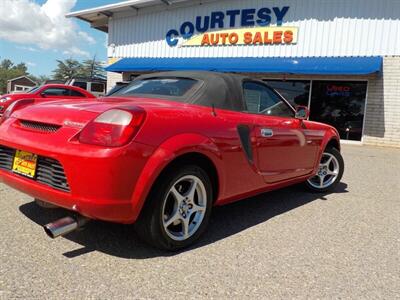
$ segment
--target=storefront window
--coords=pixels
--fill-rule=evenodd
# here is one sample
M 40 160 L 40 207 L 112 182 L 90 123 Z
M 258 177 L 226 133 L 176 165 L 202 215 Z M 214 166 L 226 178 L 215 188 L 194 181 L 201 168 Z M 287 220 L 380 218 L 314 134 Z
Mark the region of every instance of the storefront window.
M 284 80 L 286 81 L 278 80 L 264 80 L 268 85 L 276 90 L 287 100 L 294 106 L 296 107 L 300 105 L 304 106 L 308 106 L 310 87 L 310 81 L 290 80 Z
M 316 121 L 332 125 L 337 129 L 340 135 L 341 139 L 359 141 L 361 141 L 363 125 L 365 103 L 367 87 L 367 82 L 353 81 L 313 81 L 310 112 L 310 120 Z

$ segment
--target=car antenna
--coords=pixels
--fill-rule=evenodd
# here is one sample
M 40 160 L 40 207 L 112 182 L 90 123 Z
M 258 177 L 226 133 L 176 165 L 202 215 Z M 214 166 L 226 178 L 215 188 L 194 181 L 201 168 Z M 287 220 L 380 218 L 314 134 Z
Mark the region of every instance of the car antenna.
M 217 115 L 215 110 L 215 106 L 213 103 L 212 106 L 212 114 L 215 118 Z

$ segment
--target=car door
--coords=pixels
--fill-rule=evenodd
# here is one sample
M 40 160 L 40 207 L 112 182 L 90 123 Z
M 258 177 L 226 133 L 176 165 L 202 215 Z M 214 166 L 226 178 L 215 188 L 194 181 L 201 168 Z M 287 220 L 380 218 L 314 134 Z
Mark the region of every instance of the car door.
M 261 82 L 255 81 L 245 81 L 243 84 L 243 95 L 246 106 L 247 112 L 254 114 L 254 123 L 252 135 L 256 142 L 256 156 L 255 163 L 258 170 L 267 183 L 274 183 L 305 175 L 311 173 L 313 169 L 317 152 L 317 146 L 313 143 L 308 143 L 303 122 L 295 118 L 295 112 L 276 92 Z

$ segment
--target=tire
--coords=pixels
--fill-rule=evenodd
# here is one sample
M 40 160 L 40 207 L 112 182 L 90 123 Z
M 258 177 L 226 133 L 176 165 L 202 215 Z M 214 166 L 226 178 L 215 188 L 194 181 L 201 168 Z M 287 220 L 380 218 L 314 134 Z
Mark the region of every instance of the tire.
M 308 189 L 314 192 L 319 192 L 319 193 L 331 191 L 335 189 L 339 183 L 343 175 L 344 169 L 344 163 L 343 158 L 341 154 L 337 149 L 333 148 L 326 148 L 322 156 L 317 174 L 310 178 L 306 181 L 306 185 Z
M 203 169 L 195 165 L 189 165 L 171 169 L 163 173 L 153 187 L 146 201 L 139 218 L 135 224 L 135 230 L 141 239 L 150 244 L 162 250 L 175 251 L 189 246 L 197 240 L 204 232 L 208 224 L 212 207 L 212 185 L 209 177 Z

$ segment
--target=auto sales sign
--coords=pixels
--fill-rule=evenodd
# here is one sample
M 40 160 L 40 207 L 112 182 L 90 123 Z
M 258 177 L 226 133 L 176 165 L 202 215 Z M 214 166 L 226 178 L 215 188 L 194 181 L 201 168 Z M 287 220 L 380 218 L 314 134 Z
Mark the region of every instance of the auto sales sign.
M 252 8 L 239 10 L 216 11 L 207 16 L 197 16 L 193 22 L 187 21 L 181 24 L 179 28 L 169 30 L 166 35 L 166 41 L 170 47 L 179 45 L 184 47 L 191 46 L 214 46 L 237 45 L 254 45 L 293 44 L 297 43 L 298 27 L 286 27 L 282 26 L 284 19 L 289 10 L 288 6 L 283 7 L 277 7 L 256 9 Z M 272 22 L 276 22 L 276 26 L 270 26 Z M 179 41 L 183 39 L 183 43 Z

